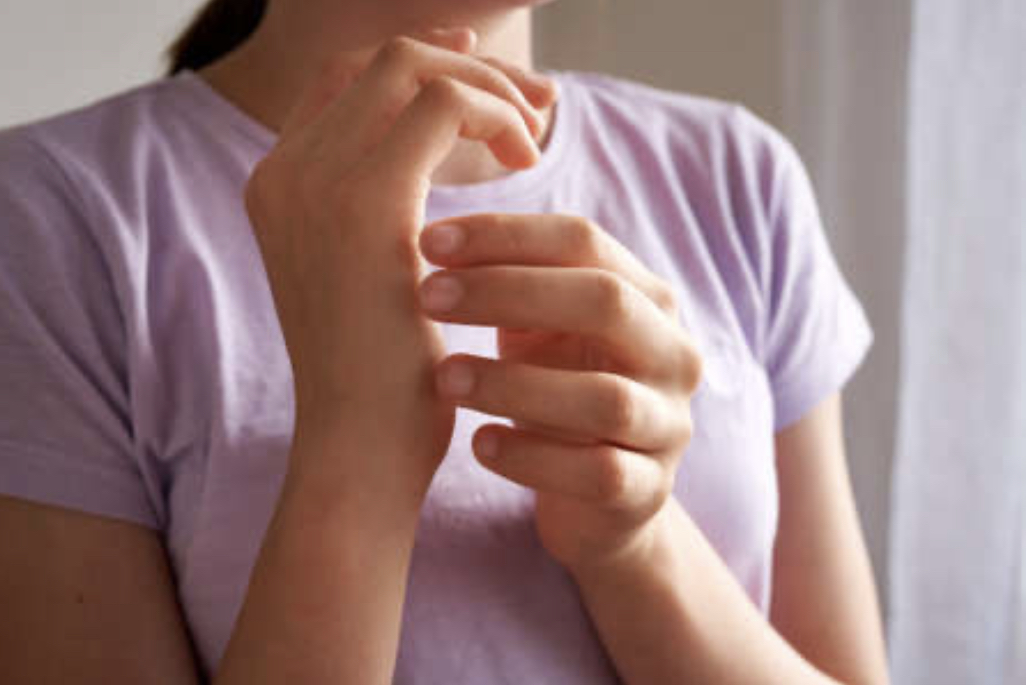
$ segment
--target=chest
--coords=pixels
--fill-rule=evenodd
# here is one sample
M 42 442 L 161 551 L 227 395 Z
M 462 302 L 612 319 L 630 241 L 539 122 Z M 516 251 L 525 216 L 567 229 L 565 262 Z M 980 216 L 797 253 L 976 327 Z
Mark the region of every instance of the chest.
M 202 659 L 209 667 L 218 661 L 230 634 L 284 475 L 294 422 L 291 369 L 257 253 L 249 244 L 227 258 L 219 251 L 181 250 L 174 264 L 154 277 L 172 280 L 190 274 L 189 306 L 168 308 L 171 314 L 156 321 L 160 374 L 169 426 L 154 446 L 178 456 L 168 463 L 168 543 L 184 610 Z M 492 418 L 461 410 L 449 452 L 435 478 L 422 512 L 407 594 L 398 675 L 452 657 L 455 670 L 468 655 L 441 655 L 424 637 L 440 631 L 492 659 L 511 641 L 525 645 L 515 658 L 551 663 L 558 673 L 568 652 L 585 655 L 595 682 L 607 682 L 613 674 L 568 576 L 544 553 L 533 530 L 533 493 L 481 468 L 470 453 L 470 440 L 477 426 Z M 770 394 L 763 371 L 740 340 L 729 310 L 718 305 L 726 297 L 701 261 L 694 270 L 653 247 L 653 226 L 636 216 L 637 239 L 619 237 L 647 266 L 676 285 L 683 305 L 683 325 L 695 330 L 706 371 L 693 403 L 694 436 L 681 461 L 674 492 L 755 602 L 766 610 L 777 504 L 773 461 Z M 495 333 L 488 328 L 445 327 L 448 351 L 496 356 Z

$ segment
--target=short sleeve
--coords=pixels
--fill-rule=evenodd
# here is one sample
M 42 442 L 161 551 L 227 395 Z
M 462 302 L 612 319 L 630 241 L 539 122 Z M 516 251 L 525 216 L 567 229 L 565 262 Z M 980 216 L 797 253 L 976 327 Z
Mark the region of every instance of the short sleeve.
M 795 149 L 782 135 L 752 115 L 748 115 L 751 126 L 759 127 L 764 145 L 763 160 L 767 206 L 767 241 L 763 360 L 773 396 L 775 431 L 781 430 L 800 419 L 820 402 L 842 388 L 859 366 L 873 342 L 873 333 L 864 311 L 841 272 L 827 240 L 810 179 Z
M 0 447 L 0 494 L 157 527 L 157 517 L 134 445 L 127 377 L 126 328 L 107 262 L 97 244 L 81 200 L 69 178 L 28 126 L 0 132 Z

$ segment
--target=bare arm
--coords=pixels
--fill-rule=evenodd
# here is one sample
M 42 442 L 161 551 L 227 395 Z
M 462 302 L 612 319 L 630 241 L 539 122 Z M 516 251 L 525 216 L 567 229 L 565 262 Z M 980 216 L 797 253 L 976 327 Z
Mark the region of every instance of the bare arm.
M 775 553 L 771 622 L 783 636 L 805 656 L 850 683 L 888 683 L 887 664 L 878 603 L 870 562 L 860 527 L 847 468 L 841 426 L 840 397 L 833 396 L 800 421 L 776 435 L 776 446 L 781 508 Z
M 501 65 L 460 53 L 471 48 L 466 34 L 444 31 L 434 35 L 435 45 L 409 38 L 394 38 L 369 64 L 329 70 L 295 109 L 272 152 L 258 165 L 247 186 L 246 205 L 265 263 L 294 372 L 297 420 L 288 473 L 215 683 L 387 684 L 394 670 L 408 566 L 419 509 L 432 477 L 449 444 L 455 407 L 437 397 L 429 381 L 432 363 L 444 354 L 441 335 L 414 307 L 418 265 L 413 253 L 430 173 L 460 137 L 487 143 L 498 160 L 512 168 L 531 166 L 540 154 L 531 132 L 540 133 L 539 103 L 552 103 L 554 88 Z M 0 497 L 0 678 L 33 683 L 195 683 L 197 670 L 159 535 L 140 526 Z
M 0 675 L 4 682 L 46 685 L 74 682 L 85 685 L 118 682 L 188 685 L 199 681 L 159 534 L 137 525 L 0 496 L 0 606 L 4 607 L 0 630 Z
M 253 572 L 243 608 L 215 680 L 215 685 L 279 683 L 389 683 L 396 658 L 408 569 L 421 498 L 413 492 L 406 498 L 363 496 L 355 488 L 333 478 L 331 472 L 320 469 L 308 475 L 297 473 L 288 478 Z M 330 463 L 364 447 L 320 436 L 308 442 L 298 441 L 291 456 L 294 462 Z
M 845 683 L 879 684 L 888 682 L 873 583 L 856 516 L 844 460 L 837 395 L 776 437 L 782 484 L 783 517 L 776 558 L 776 579 L 771 625 L 765 621 L 701 533 L 677 503 L 665 511 L 663 525 L 645 554 L 635 555 L 630 562 L 576 576 L 583 596 L 609 652 L 628 683 Z
M 604 231 L 582 217 L 486 214 L 446 219 L 463 234 L 460 250 L 436 251 L 437 227 L 426 229 L 421 246 L 431 260 L 446 268 L 430 276 L 422 287 L 430 290 L 434 278 L 460 282 L 461 299 L 440 309 L 425 297 L 424 306 L 438 320 L 500 327 L 500 360 L 457 354 L 439 364 L 440 389 L 469 409 L 513 419 L 516 426 L 484 425 L 472 442 L 480 462 L 495 472 L 536 491 L 536 525 L 543 546 L 570 572 L 622 678 L 629 683 L 831 683 L 834 678 L 863 683 L 885 682 L 876 604 L 846 474 L 837 397 L 826 401 L 776 439 L 786 503 L 778 557 L 781 593 L 773 614 L 784 630 L 778 633 L 761 614 L 672 493 L 677 464 L 692 435 L 691 402 L 703 365 L 689 334 L 676 323 L 674 292 Z M 458 386 L 447 381 L 455 367 L 473 380 Z M 575 340 L 590 340 L 591 348 L 574 350 Z M 552 368 L 555 358 L 578 369 Z M 802 597 L 807 588 L 813 589 L 814 603 Z M 521 338 L 501 333 L 516 328 Z
M 0 660 L 5 683 L 162 683 L 184 685 L 198 682 L 195 664 L 162 542 L 156 532 L 126 522 L 0 496 L 0 603 L 5 617 L 0 622 Z M 296 676 L 306 683 L 388 682 L 395 657 L 407 569 L 417 511 L 412 505 L 406 512 L 382 506 L 373 511 L 336 491 L 330 500 L 324 485 L 308 486 L 297 483 L 287 487 L 266 536 L 245 605 L 215 683 L 283 683 Z M 336 450 L 329 442 L 314 448 Z
M 0 607 L 0 674 L 4 683 L 156 683 L 187 685 L 198 682 L 197 670 L 160 535 L 139 525 L 0 496 Z M 264 541 L 244 606 L 214 683 L 388 683 L 394 664 L 408 564 L 417 518 L 417 499 L 411 496 L 408 507 L 398 507 L 395 500 L 354 497 L 332 481 L 299 476 L 288 481 Z M 298 443 L 291 458 L 298 461 L 339 457 L 356 446 L 339 441 L 313 440 Z
M 5 683 L 160 683 L 186 685 L 198 682 L 198 672 L 176 596 L 162 541 L 157 533 L 138 525 L 0 496 L 0 606 L 5 607 L 0 627 L 0 662 Z M 381 499 L 371 508 L 367 498 L 352 497 L 335 483 L 298 477 L 289 481 L 268 531 L 241 614 L 214 683 L 313 683 L 388 683 L 394 663 L 408 564 L 418 515 L 415 497 L 405 509 Z M 348 448 L 341 440 L 298 443 L 298 449 L 313 453 L 292 455 L 295 460 L 341 456 Z
M 488 469 L 536 491 L 536 525 L 543 546 L 573 575 L 604 644 L 627 683 L 829 683 L 834 678 L 856 683 L 884 683 L 887 679 L 873 587 L 847 476 L 837 396 L 829 399 L 776 437 L 783 505 L 772 623 L 763 617 L 672 493 L 678 461 L 692 436 L 691 399 L 702 373 L 702 361 L 689 334 L 677 322 L 674 291 L 601 228 L 574 216 L 485 214 L 446 219 L 450 231 L 461 231 L 460 249 L 437 250 L 438 227 L 429 227 L 422 236 L 422 251 L 443 269 L 426 279 L 423 289 L 442 277 L 460 282 L 461 299 L 438 308 L 426 297 L 424 307 L 438 320 L 500 327 L 500 360 L 457 354 L 439 364 L 440 389 L 470 409 L 515 420 L 514 428 L 497 424 L 480 427 L 472 442 L 477 457 Z M 448 383 L 454 368 L 472 383 Z M 554 369 L 554 360 L 571 367 Z

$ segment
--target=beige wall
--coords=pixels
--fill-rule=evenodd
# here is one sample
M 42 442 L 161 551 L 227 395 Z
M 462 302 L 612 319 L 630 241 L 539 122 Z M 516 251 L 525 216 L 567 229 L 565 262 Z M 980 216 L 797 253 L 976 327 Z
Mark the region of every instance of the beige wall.
M 781 122 L 782 91 L 777 59 L 780 49 L 780 0 L 560 0 L 537 10 L 537 53 L 541 64 L 557 67 L 587 67 L 674 88 L 739 100 L 775 123 Z M 0 126 L 61 111 L 141 82 L 159 73 L 159 53 L 202 0 L 162 0 L 153 3 L 134 0 L 5 0 L 0 3 L 0 93 Z
M 0 103 L 0 127 L 66 110 L 147 80 L 157 74 L 160 66 L 159 54 L 200 0 L 162 0 L 151 2 L 132 0 L 0 0 Z
M 781 45 L 781 0 L 560 0 L 536 10 L 536 54 L 539 65 L 556 68 L 582 68 L 632 78 L 668 88 L 694 92 L 742 102 L 773 123 L 780 124 L 782 112 Z

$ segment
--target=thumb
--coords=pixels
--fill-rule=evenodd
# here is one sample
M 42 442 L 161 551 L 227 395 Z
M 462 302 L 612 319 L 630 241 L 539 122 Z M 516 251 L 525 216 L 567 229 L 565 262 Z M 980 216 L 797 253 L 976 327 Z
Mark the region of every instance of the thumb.
M 351 53 L 340 54 L 324 62 L 309 80 L 307 86 L 287 115 L 281 128 L 281 134 L 285 135 L 305 126 L 315 119 L 323 109 L 353 83 L 374 57 L 373 51 L 370 55 L 356 57 Z M 474 50 L 477 44 L 477 33 L 469 27 L 445 27 L 424 29 L 405 34 L 414 39 L 439 47 L 466 54 Z

